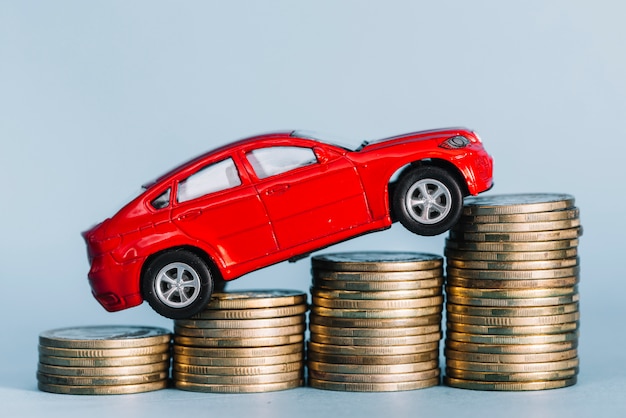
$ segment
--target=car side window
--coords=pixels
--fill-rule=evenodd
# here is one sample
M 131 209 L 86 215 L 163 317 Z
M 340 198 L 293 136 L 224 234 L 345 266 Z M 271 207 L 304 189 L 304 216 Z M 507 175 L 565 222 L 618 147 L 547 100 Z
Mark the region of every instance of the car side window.
M 157 209 L 161 209 L 165 208 L 169 206 L 171 190 L 171 188 L 168 188 L 168 189 L 150 202 L 153 208 Z
M 208 165 L 179 183 L 177 191 L 177 202 L 185 202 L 205 195 L 211 193 L 235 187 L 241 184 L 241 180 L 234 162 L 230 157 L 219 162 Z
M 284 146 L 277 146 L 257 149 L 247 153 L 246 155 L 258 178 L 262 179 L 291 170 L 318 162 L 313 149 L 304 147 Z

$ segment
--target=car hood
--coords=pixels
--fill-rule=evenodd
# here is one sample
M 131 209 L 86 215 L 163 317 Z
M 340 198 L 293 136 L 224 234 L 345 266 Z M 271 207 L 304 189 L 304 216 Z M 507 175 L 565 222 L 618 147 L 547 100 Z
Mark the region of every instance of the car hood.
M 439 140 L 457 135 L 471 135 L 470 131 L 465 128 L 443 128 L 441 129 L 437 129 L 421 131 L 385 138 L 365 143 L 359 150 L 362 151 L 371 151 L 397 145 L 404 143 L 408 143 L 433 140 Z

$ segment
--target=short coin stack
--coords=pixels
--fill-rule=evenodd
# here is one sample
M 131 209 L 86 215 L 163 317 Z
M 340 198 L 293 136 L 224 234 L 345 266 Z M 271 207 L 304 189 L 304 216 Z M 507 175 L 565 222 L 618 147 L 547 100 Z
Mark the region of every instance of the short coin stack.
M 579 280 L 578 238 L 582 233 L 578 211 L 570 194 L 517 194 L 488 196 L 466 199 L 462 219 L 450 232 L 445 251 L 447 259 L 447 281 L 446 290 L 447 330 L 445 347 L 446 363 L 445 383 L 450 386 L 467 389 L 512 391 L 549 389 L 570 386 L 576 383 L 579 362 L 577 353 L 579 321 L 579 295 L 577 287 Z
M 67 394 L 101 395 L 139 393 L 166 388 L 169 379 L 171 333 L 167 329 L 138 326 L 91 326 L 56 329 L 41 333 L 39 337 L 39 362 L 37 376 L 39 389 L 48 392 Z
M 287 290 L 260 290 L 223 293 L 215 293 L 206 310 L 187 320 L 175 320 L 173 378 L 176 388 L 190 391 L 228 393 L 244 393 L 276 391 L 302 386 L 304 370 L 304 334 L 306 327 L 307 295 L 303 292 Z
M 438 385 L 440 373 L 439 364 L 439 342 L 441 338 L 441 315 L 443 307 L 443 258 L 436 255 L 417 253 L 373 252 L 356 252 L 320 255 L 312 258 L 313 280 L 307 358 L 309 385 L 320 389 L 367 392 L 412 390 Z

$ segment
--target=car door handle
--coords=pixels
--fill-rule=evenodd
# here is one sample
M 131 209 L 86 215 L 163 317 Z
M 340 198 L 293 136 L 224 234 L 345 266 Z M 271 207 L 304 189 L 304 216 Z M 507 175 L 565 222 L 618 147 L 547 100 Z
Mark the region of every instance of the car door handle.
M 289 184 L 280 184 L 266 190 L 265 194 L 267 195 L 280 194 L 284 193 L 290 188 Z
M 201 215 L 202 211 L 198 209 L 194 210 L 191 210 L 180 215 L 176 219 L 180 221 L 185 220 L 185 221 L 194 219 Z

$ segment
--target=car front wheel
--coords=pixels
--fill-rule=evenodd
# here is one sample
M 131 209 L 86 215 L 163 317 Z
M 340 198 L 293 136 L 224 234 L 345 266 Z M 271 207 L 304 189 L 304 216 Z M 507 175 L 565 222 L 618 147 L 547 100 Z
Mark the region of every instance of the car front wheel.
M 214 282 L 211 270 L 204 260 L 193 253 L 185 250 L 176 250 L 161 254 L 154 258 L 146 269 L 142 281 L 142 290 L 144 298 L 156 312 L 170 319 L 182 319 L 187 318 L 203 310 L 209 302 L 213 290 Z
M 425 236 L 434 236 L 447 231 L 457 222 L 461 214 L 463 205 L 463 195 L 456 178 L 443 168 L 432 166 L 423 166 L 409 172 L 401 178 L 393 196 L 393 208 L 396 217 L 403 226 L 414 233 Z

